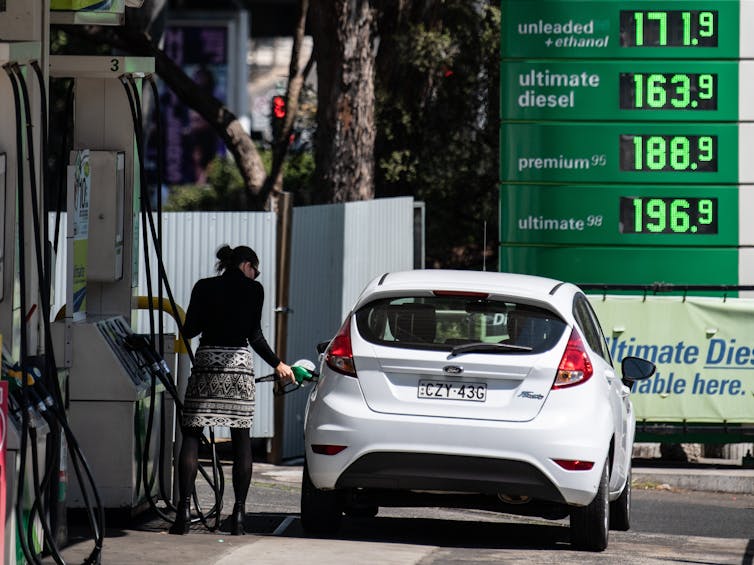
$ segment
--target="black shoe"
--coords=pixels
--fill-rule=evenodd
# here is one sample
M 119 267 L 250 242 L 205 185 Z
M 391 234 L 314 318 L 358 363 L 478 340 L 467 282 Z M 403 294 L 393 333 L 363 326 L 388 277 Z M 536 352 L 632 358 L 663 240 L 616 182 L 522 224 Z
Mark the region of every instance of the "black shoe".
M 233 509 L 230 519 L 230 531 L 231 535 L 244 535 L 245 533 L 244 527 L 245 515 L 245 504 L 243 503 L 236 502 Z
M 169 529 L 169 534 L 178 535 L 183 535 L 188 534 L 191 520 L 190 515 L 190 498 L 188 498 L 180 501 L 176 511 L 175 521 Z

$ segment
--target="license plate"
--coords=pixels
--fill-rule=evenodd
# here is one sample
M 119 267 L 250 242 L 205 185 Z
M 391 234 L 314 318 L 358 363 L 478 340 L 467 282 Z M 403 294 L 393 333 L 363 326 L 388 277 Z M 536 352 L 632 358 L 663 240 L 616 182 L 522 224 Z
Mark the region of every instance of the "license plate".
M 446 399 L 484 402 L 486 399 L 487 383 L 476 383 L 421 380 L 418 386 L 418 398 Z

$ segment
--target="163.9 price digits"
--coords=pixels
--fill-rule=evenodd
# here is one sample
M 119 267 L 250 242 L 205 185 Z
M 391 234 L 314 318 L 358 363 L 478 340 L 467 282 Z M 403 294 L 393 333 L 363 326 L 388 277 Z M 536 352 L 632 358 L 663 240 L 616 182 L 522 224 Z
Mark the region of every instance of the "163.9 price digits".
M 713 110 L 717 109 L 717 75 L 709 73 L 620 73 L 620 108 L 635 110 Z

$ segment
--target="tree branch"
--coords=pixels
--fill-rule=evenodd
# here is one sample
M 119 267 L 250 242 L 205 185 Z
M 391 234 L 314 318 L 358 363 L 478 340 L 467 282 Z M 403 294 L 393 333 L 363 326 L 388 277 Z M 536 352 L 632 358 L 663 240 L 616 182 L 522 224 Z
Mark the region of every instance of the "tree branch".
M 270 209 L 274 209 L 276 197 L 283 189 L 283 166 L 290 142 L 290 138 L 298 111 L 300 94 L 307 74 L 311 68 L 312 58 L 302 72 L 300 68 L 299 59 L 305 32 L 305 27 L 309 6 L 309 0 L 299 0 L 299 16 L 293 40 L 292 52 L 289 69 L 289 78 L 286 89 L 286 114 L 278 137 L 273 140 L 273 148 L 271 172 L 266 181 L 261 194 L 270 199 Z
M 148 34 L 142 31 L 125 27 L 108 28 L 90 27 L 83 30 L 77 26 L 65 26 L 66 32 L 84 38 L 117 47 L 135 56 L 154 57 L 157 74 L 178 97 L 181 102 L 201 115 L 213 128 L 234 158 L 245 184 L 247 191 L 247 209 L 262 209 L 265 199 L 262 190 L 266 177 L 264 167 L 256 147 L 236 116 L 218 100 L 200 89 L 188 75 L 154 43 Z

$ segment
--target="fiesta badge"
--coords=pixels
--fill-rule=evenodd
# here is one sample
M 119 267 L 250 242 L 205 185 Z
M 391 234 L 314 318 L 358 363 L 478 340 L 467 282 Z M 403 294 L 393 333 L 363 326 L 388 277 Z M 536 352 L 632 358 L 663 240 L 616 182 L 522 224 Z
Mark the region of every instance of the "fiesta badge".
M 443 371 L 446 373 L 456 375 L 460 374 L 463 372 L 463 368 L 459 366 L 452 365 L 448 365 L 443 368 Z

